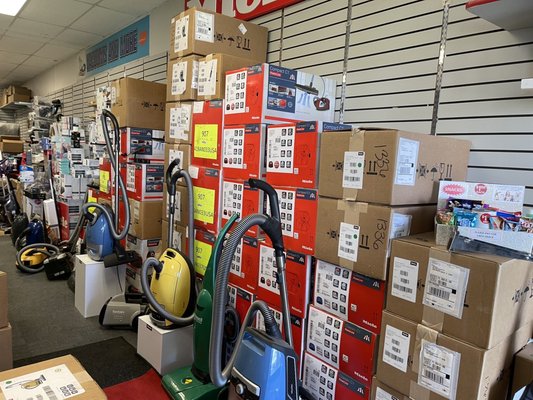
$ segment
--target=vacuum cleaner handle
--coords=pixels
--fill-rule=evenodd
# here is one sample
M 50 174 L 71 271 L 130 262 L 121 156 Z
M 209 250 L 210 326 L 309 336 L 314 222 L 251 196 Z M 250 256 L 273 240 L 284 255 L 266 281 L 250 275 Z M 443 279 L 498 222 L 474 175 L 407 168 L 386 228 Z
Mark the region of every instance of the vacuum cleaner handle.
M 256 188 L 266 193 L 269 199 L 270 205 L 270 216 L 280 222 L 280 217 L 279 202 L 278 195 L 276 191 L 270 184 L 263 180 L 250 178 L 248 182 L 251 188 Z
M 175 186 L 180 176 L 178 174 L 174 174 L 173 172 L 176 167 L 178 167 L 181 161 L 180 160 L 180 159 L 175 158 L 169 165 L 166 171 L 166 179 L 165 179 L 169 195 L 174 195 L 176 190 Z

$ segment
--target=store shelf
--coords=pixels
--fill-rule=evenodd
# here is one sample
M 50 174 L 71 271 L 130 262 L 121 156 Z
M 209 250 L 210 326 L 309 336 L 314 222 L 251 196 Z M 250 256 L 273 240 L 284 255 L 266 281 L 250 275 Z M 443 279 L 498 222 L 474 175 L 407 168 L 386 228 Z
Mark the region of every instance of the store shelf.
M 466 3 L 466 9 L 470 12 L 500 27 L 509 31 L 520 29 L 533 27 L 533 0 L 471 0 Z
M 8 111 L 16 111 L 22 109 L 27 109 L 32 107 L 32 103 L 30 102 L 11 102 L 0 107 L 1 110 Z

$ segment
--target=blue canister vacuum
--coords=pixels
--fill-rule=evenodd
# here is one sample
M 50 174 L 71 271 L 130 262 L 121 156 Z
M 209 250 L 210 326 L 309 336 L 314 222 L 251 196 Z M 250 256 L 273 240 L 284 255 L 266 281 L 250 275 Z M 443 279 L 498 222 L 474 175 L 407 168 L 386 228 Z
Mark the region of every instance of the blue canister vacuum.
M 285 276 L 285 254 L 280 219 L 279 203 L 276 191 L 267 183 L 261 180 L 249 179 L 250 187 L 260 189 L 268 195 L 271 208 L 271 216 L 260 214 L 254 214 L 245 218 L 237 225 L 225 244 L 217 271 L 211 330 L 209 370 L 212 383 L 221 388 L 229 382 L 228 399 L 233 400 L 239 399 L 270 400 L 312 398 L 298 380 L 297 367 L 297 356 L 292 346 L 292 334 L 289 310 L 288 295 Z M 222 332 L 224 328 L 224 317 L 228 294 L 227 287 L 230 270 L 235 252 L 247 230 L 256 225 L 261 227 L 271 240 L 274 248 L 277 270 L 277 277 L 281 299 L 283 319 L 284 340 L 272 312 L 264 301 L 254 301 L 246 315 L 231 358 L 222 371 Z M 251 327 L 258 311 L 264 316 L 265 332 Z

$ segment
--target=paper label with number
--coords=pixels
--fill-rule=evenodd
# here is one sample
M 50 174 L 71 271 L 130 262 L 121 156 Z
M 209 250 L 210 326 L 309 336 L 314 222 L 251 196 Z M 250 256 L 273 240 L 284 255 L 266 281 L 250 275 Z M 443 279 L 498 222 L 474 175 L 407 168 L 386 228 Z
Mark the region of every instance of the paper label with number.
M 194 130 L 194 143 L 193 147 L 194 157 L 213 160 L 217 160 L 218 144 L 218 124 L 196 124 Z
M 422 340 L 422 345 L 420 353 L 419 371 L 418 376 L 418 384 L 450 400 L 455 400 L 456 396 L 458 378 L 461 358 L 461 354 L 425 340 Z
M 363 189 L 363 182 L 365 159 L 365 152 L 344 152 L 343 175 L 343 181 L 342 186 L 343 188 L 358 189 Z
M 423 300 L 423 304 L 455 317 L 461 319 L 463 311 L 470 270 L 466 268 L 436 259 L 430 257 L 428 267 Z
M 392 326 L 388 325 L 386 327 L 383 352 L 383 362 L 384 362 L 406 373 L 407 371 L 410 341 L 410 334 L 402 331 Z
M 419 141 L 403 138 L 399 138 L 396 167 L 396 174 L 394 184 L 400 185 L 415 186 L 419 150 Z
M 360 227 L 356 225 L 352 225 L 347 223 L 341 222 L 340 227 L 340 233 L 338 249 L 338 256 L 353 262 L 357 262 L 358 255 L 359 241 L 359 237 Z
M 210 224 L 214 223 L 215 213 L 215 190 L 194 186 L 193 190 L 194 196 L 194 219 L 202 222 Z
M 189 19 L 189 15 L 179 19 L 175 21 L 175 33 L 174 48 L 174 52 L 178 52 L 180 51 L 187 50 L 188 46 L 188 41 Z
M 267 172 L 281 173 L 294 174 L 294 153 L 295 131 L 295 127 L 284 127 L 282 128 L 272 128 L 268 129 L 267 142 Z
M 214 43 L 214 14 L 206 13 L 207 12 L 195 11 L 195 38 L 196 40 Z
M 194 253 L 194 263 L 195 269 L 197 273 L 203 276 L 205 273 L 211 255 L 212 249 L 212 245 L 196 240 L 194 242 L 195 255 Z
M 419 267 L 419 263 L 417 262 L 398 257 L 394 257 L 391 295 L 405 300 L 414 303 L 416 302 L 417 288 Z
M 225 109 L 225 114 L 236 114 L 245 112 L 246 106 L 246 93 L 247 71 L 238 72 L 226 75 L 226 95 L 225 100 L 226 104 Z
M 178 62 L 173 65 L 172 70 L 171 93 L 173 95 L 180 95 L 185 93 L 187 85 L 187 62 Z
M 205 96 L 212 96 L 216 94 L 216 88 L 217 66 L 218 62 L 217 58 L 212 60 L 199 62 L 198 89 L 198 95 Z

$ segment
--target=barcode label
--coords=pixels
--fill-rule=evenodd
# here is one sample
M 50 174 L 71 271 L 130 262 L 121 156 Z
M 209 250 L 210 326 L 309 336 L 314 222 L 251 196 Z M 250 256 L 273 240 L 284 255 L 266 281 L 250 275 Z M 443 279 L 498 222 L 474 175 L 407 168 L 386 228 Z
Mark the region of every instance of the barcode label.
M 43 386 L 43 389 L 45 393 L 49 400 L 58 400 L 58 399 L 53 390 L 47 385 L 48 386 Z
M 384 344 L 383 361 L 384 362 L 404 372 L 407 372 L 407 359 L 409 355 L 410 338 L 410 334 L 402 331 L 392 326 L 388 325 L 386 327 Z
M 436 287 L 430 287 L 429 290 L 429 294 L 441 298 L 441 299 L 450 300 L 450 298 L 451 292 L 447 290 L 435 288 Z
M 214 15 L 212 14 L 199 11 L 195 11 L 195 36 L 196 40 L 214 43 Z
M 396 159 L 397 160 L 396 167 L 395 184 L 402 185 L 414 186 L 416 179 L 416 167 L 418 162 L 419 146 L 419 142 L 415 140 L 412 140 L 401 137 L 398 142 L 398 149 Z
M 423 339 L 420 354 L 418 384 L 450 400 L 454 400 L 456 396 L 456 392 L 459 373 L 461 354 Z
M 344 152 L 343 175 L 343 182 L 342 184 L 343 188 L 358 189 L 363 189 L 363 180 L 365 152 Z
M 405 363 L 404 362 L 404 359 L 401 357 L 387 350 L 384 351 L 385 355 L 391 359 L 401 364 Z
M 398 400 L 398 398 L 393 396 L 381 388 L 377 386 L 376 391 L 376 395 L 375 400 Z
M 405 286 L 404 286 L 394 283 L 393 286 L 394 289 L 404 293 L 411 294 L 413 293 L 413 291 L 412 289 Z
M 357 262 L 359 242 L 359 238 L 360 226 L 348 224 L 341 221 L 340 228 L 340 233 L 338 249 L 338 256 L 353 262 Z
M 185 16 L 184 18 L 181 18 L 175 21 L 174 44 L 174 52 L 177 52 L 185 50 L 188 48 L 188 38 L 189 20 L 189 16 Z
M 416 292 L 418 281 L 418 274 L 419 264 L 416 262 L 398 257 L 394 257 L 393 264 L 391 295 L 413 303 L 416 303 Z

